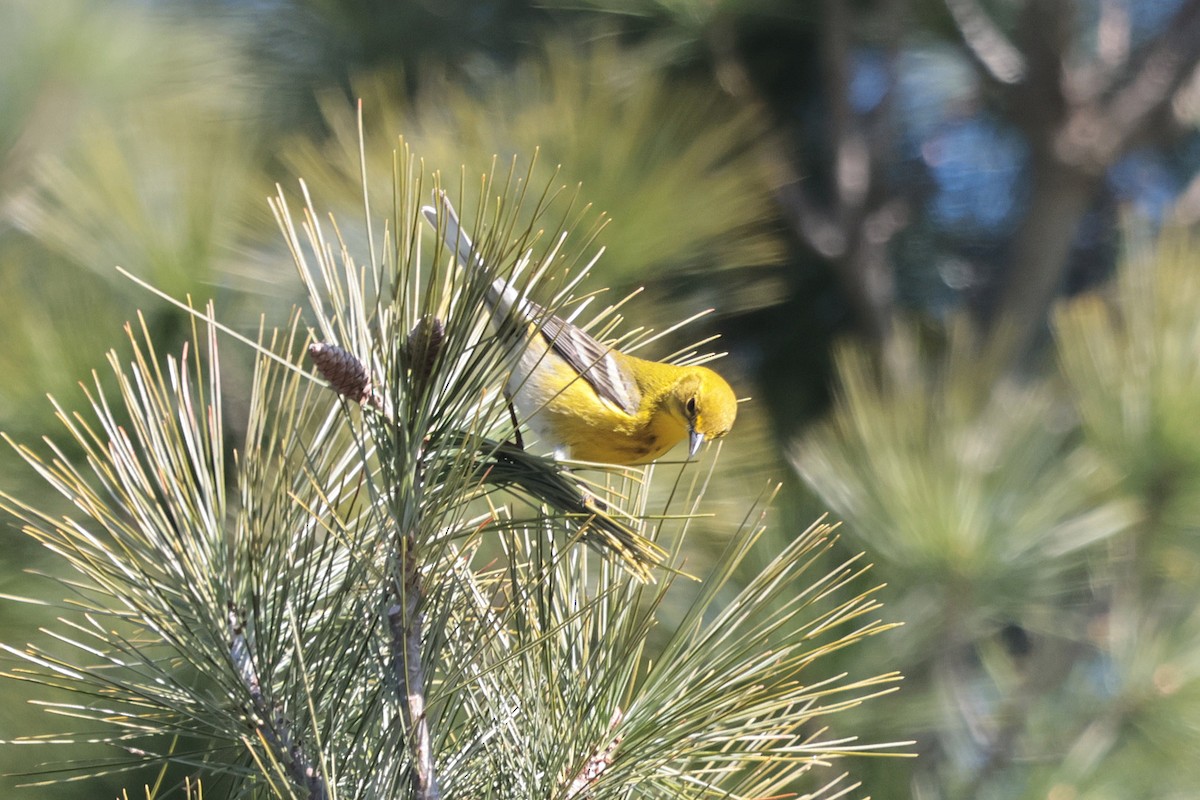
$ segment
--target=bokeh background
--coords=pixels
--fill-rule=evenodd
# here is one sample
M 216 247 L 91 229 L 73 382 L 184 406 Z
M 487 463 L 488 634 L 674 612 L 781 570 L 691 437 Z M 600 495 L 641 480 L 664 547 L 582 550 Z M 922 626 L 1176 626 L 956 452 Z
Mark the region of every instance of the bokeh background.
M 474 177 L 514 158 L 538 180 L 583 185 L 582 197 L 612 217 L 593 281 L 619 293 L 646 287 L 627 307 L 631 323 L 660 327 L 709 307 L 717 309 L 653 355 L 720 332 L 721 368 L 746 397 L 708 500 L 715 519 L 695 544 L 694 562 L 716 558 L 723 534 L 771 479 L 785 482 L 769 534 L 782 542 L 827 510 L 844 522 L 841 548 L 866 554 L 896 630 L 813 667 L 862 677 L 900 669 L 903 689 L 840 717 L 838 734 L 874 741 L 912 739 L 915 759 L 853 759 L 848 766 L 873 798 L 1200 798 L 1200 252 L 1187 233 L 1200 218 L 1200 1 L 1183 0 L 3 0 L 0 4 L 0 428 L 17 441 L 35 440 L 56 426 L 48 392 L 70 409 L 139 310 L 165 350 L 187 337 L 189 321 L 115 271 L 119 264 L 176 297 L 214 298 L 221 319 L 246 333 L 285 318 L 301 291 L 265 200 L 277 184 L 296 195 L 300 177 L 362 255 L 357 100 L 362 99 L 370 192 L 381 215 L 389 208 L 392 151 L 400 135 L 429 166 Z M 37 576 L 59 569 L 51 557 L 11 527 L 1 532 L 0 594 L 23 597 L 60 589 Z M 61 724 L 27 701 L 41 692 L 8 680 L 0 695 L 0 739 L 51 733 Z M 0 640 L 19 647 L 48 620 L 36 606 L 0 601 Z M 28 797 L 110 797 L 144 780 L 136 774 L 28 790 Z M 39 507 L 58 504 L 11 453 L 0 459 L 2 489 Z M 224 356 L 230 425 L 237 427 L 250 362 Z M 11 743 L 0 748 L 0 772 L 22 772 L 45 755 Z

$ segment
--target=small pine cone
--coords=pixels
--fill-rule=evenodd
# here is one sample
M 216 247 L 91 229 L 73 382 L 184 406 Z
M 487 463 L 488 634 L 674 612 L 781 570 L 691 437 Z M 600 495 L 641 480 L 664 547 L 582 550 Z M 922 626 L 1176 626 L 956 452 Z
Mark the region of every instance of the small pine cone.
M 445 329 L 441 320 L 431 315 L 426 315 L 419 320 L 410 331 L 405 342 L 405 356 L 415 385 L 423 386 L 432 375 L 435 363 L 443 347 L 445 336 Z
M 369 400 L 373 398 L 370 379 L 363 363 L 351 353 L 338 346 L 325 343 L 312 343 L 307 350 L 322 377 L 326 379 L 334 390 L 339 394 L 359 403 Z

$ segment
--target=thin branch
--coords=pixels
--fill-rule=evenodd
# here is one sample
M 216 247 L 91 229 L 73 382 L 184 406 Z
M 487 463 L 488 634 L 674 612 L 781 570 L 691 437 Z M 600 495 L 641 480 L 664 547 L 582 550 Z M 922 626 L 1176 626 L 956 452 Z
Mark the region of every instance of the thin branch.
M 391 649 L 391 662 L 393 675 L 396 680 L 411 754 L 414 762 L 413 787 L 417 800 L 436 800 L 440 797 L 427 712 L 425 689 L 426 675 L 421 649 L 423 623 L 422 594 L 413 539 L 410 534 L 400 543 L 399 564 L 401 579 L 396 588 L 396 602 L 388 610 L 388 621 L 392 636 Z
M 986 314 L 992 326 L 984 370 L 994 378 L 1006 373 L 1024 356 L 1044 322 L 1049 306 L 1059 289 L 1077 226 L 1091 204 L 1102 175 L 1168 111 L 1175 94 L 1190 78 L 1200 57 L 1200 0 L 1187 0 L 1157 37 L 1131 59 L 1131 69 L 1087 94 L 1095 97 L 1081 103 L 1079 92 L 1070 93 L 1063 55 L 1070 37 L 1069 19 L 1062 3 L 1055 0 L 1030 0 L 1023 23 L 1030 74 L 1019 90 L 1020 119 L 1029 137 L 1033 149 L 1034 189 L 1012 249 L 1012 264 L 999 291 L 998 302 Z
M 862 116 L 850 104 L 848 88 L 851 57 L 852 9 L 840 0 L 828 0 L 823 4 L 821 64 L 826 86 L 823 93 L 829 106 L 826 137 L 834 151 L 833 195 L 825 205 L 813 197 L 802 180 L 783 132 L 769 136 L 764 146 L 774 174 L 782 176 L 774 192 L 783 218 L 799 240 L 833 265 L 859 326 L 867 338 L 885 348 L 890 337 L 895 288 L 886 242 L 908 219 L 903 199 L 887 196 L 875 165 L 884 162 L 895 138 L 888 130 L 890 88 L 876 109 Z M 757 88 L 739 52 L 732 23 L 720 20 L 713 26 L 709 41 L 719 81 L 733 98 L 767 115 L 769 106 Z M 899 29 L 903 2 L 893 0 L 881 4 L 878 13 L 886 29 Z M 900 43 L 898 37 L 889 42 L 889 63 L 893 63 Z
M 1096 45 L 1098 60 L 1109 69 L 1123 68 L 1128 61 L 1130 53 L 1131 28 L 1130 13 L 1127 0 L 1101 0 L 1099 11 L 1100 16 L 1097 24 Z
M 612 764 L 615 754 L 623 739 L 621 735 L 612 735 L 624 718 L 622 710 L 618 708 L 611 714 L 608 730 L 611 737 L 608 742 L 595 750 L 585 763 L 582 769 L 573 778 L 567 788 L 567 800 L 581 800 L 590 796 L 590 788 Z
M 992 20 L 976 0 L 945 0 L 945 4 L 955 22 L 963 42 L 968 52 L 983 69 L 986 75 L 1000 84 L 1011 85 L 1023 79 L 1026 73 L 1026 63 L 1021 53 Z
M 855 228 L 863 213 L 872 176 L 872 167 L 867 137 L 851 105 L 849 91 L 851 63 L 850 37 L 853 24 L 848 5 L 840 0 L 825 0 L 820 53 L 821 68 L 826 82 L 826 99 L 829 109 L 830 141 L 834 149 L 835 216 L 845 237 Z
M 788 152 L 789 147 L 782 132 L 770 132 L 764 136 L 764 149 L 770 160 L 773 174 L 778 176 L 775 190 L 776 200 L 783 213 L 783 219 L 793 230 L 800 241 L 825 258 L 833 259 L 842 255 L 846 248 L 845 235 L 832 216 L 821 209 L 806 189 L 799 170 Z M 757 87 L 738 50 L 733 22 L 721 18 L 712 26 L 708 40 L 718 82 L 733 99 L 765 116 L 771 116 L 769 105 Z
M 228 609 L 228 621 L 230 632 L 230 657 L 250 695 L 253 711 L 253 719 L 256 731 L 262 740 L 284 755 L 290 778 L 308 791 L 308 800 L 328 800 L 329 794 L 324 778 L 292 733 L 292 723 L 282 713 L 281 709 L 271 709 L 262 689 L 261 682 L 246 639 L 244 619 L 231 604 Z
M 1168 107 L 1175 94 L 1190 77 L 1200 56 L 1200 0 L 1188 0 L 1177 12 L 1163 32 L 1138 55 L 1139 66 L 1100 103 L 1085 105 L 1075 110 L 1056 142 L 1056 151 L 1064 161 L 1098 174 L 1109 167 L 1143 132 L 1148 124 Z

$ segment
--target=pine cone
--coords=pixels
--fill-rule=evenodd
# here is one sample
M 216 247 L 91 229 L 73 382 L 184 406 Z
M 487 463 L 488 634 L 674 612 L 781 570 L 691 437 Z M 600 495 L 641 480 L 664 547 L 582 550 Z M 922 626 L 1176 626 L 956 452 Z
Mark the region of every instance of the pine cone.
M 413 383 L 418 389 L 423 388 L 432 375 L 436 361 L 443 347 L 445 336 L 445 329 L 441 320 L 431 315 L 425 315 L 415 324 L 408 334 L 404 348 L 407 365 L 411 372 Z
M 328 381 L 333 389 L 341 395 L 357 403 L 368 401 L 377 404 L 365 365 L 355 356 L 346 350 L 336 345 L 318 342 L 309 345 L 308 352 L 322 377 Z

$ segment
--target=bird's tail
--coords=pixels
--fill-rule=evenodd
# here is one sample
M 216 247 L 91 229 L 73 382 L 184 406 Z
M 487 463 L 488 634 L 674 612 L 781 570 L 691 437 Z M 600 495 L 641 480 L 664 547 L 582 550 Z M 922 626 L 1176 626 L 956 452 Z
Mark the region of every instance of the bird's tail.
M 653 569 L 664 567 L 667 554 L 658 544 L 642 535 L 638 529 L 641 525 L 638 519 L 624 513 L 596 495 L 567 469 L 551 459 L 531 454 L 514 444 L 458 433 L 446 439 L 447 445 L 466 448 L 473 462 L 474 476 L 483 491 L 498 488 L 510 491 L 552 511 L 564 524 L 564 528 L 643 582 L 653 581 Z M 443 477 L 435 472 L 425 478 L 435 484 Z
M 473 268 L 482 267 L 483 262 L 467 233 L 463 231 L 458 216 L 445 191 L 439 189 L 434 192 L 435 200 L 441 203 L 441 220 L 439 220 L 439 211 L 433 206 L 424 206 L 421 210 L 426 219 L 434 229 L 441 232 L 445 246 L 455 253 L 460 262 Z
M 481 256 L 468 234 L 463 230 L 458 216 L 445 191 L 439 189 L 434 191 L 434 197 L 441 207 L 440 213 L 434 206 L 424 206 L 421 210 L 430 225 L 441 234 L 445 247 L 454 253 L 458 261 L 477 273 L 487 274 L 488 270 Z M 517 288 L 504 278 L 496 276 L 487 289 L 486 301 L 497 317 L 497 325 L 510 318 L 517 308 L 522 319 L 529 319 L 539 315 L 522 297 Z
M 491 444 L 481 473 L 487 483 L 516 489 L 562 514 L 583 541 L 604 555 L 611 558 L 643 582 L 654 580 L 652 569 L 663 566 L 667 554 L 658 544 L 644 537 L 634 527 L 635 519 L 623 515 L 586 489 L 571 472 L 552 460 L 532 455 L 511 443 Z

